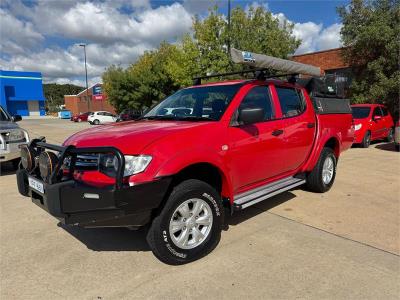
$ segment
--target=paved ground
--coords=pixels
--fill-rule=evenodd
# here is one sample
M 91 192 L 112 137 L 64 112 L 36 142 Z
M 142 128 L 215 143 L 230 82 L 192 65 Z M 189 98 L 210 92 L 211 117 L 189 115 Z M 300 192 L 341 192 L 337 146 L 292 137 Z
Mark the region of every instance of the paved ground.
M 279 299 L 296 298 L 319 299 L 400 299 L 400 293 L 400 181 L 400 156 L 391 144 L 376 144 L 367 149 L 352 148 L 341 157 L 336 181 L 331 191 L 325 194 L 312 194 L 299 189 L 288 192 L 234 215 L 229 221 L 229 229 L 223 233 L 221 243 L 213 253 L 201 260 L 185 266 L 173 267 L 161 263 L 153 257 L 146 244 L 143 231 L 136 232 L 123 229 L 85 229 L 57 226 L 57 221 L 25 198 L 18 195 L 13 172 L 5 165 L 0 180 L 0 246 L 1 250 L 0 275 L 0 299 L 67 299 L 198 298 L 270 298 Z M 61 142 L 69 135 L 90 125 L 60 120 L 47 119 L 43 120 L 25 120 L 20 123 L 34 136 L 46 135 L 49 142 Z

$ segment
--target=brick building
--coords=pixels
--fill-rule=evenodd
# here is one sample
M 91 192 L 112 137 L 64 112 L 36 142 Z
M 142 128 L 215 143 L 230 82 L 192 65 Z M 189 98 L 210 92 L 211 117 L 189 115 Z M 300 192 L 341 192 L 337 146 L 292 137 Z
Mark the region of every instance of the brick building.
M 65 95 L 64 97 L 65 107 L 72 112 L 73 115 L 89 111 L 107 111 L 112 113 L 116 112 L 113 106 L 107 101 L 107 97 L 102 91 L 102 85 L 98 83 L 88 88 L 86 93 L 86 89 L 82 91 L 76 95 Z M 90 101 L 87 101 L 87 96 Z

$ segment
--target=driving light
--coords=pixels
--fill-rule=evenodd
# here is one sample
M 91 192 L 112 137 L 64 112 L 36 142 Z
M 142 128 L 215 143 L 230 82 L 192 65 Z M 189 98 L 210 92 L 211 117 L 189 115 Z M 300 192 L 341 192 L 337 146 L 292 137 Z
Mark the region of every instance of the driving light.
M 361 129 L 362 125 L 363 124 L 358 124 L 354 126 L 354 127 L 356 131 L 360 129 Z
M 126 157 L 125 155 L 125 161 L 124 176 L 128 176 L 132 175 L 137 174 L 144 171 L 152 160 L 151 156 L 144 155 L 136 156 L 131 156 L 127 155 Z
M 37 154 L 37 152 L 32 148 L 26 145 L 23 145 L 21 148 L 21 161 L 22 167 L 28 171 L 31 171 L 35 166 L 34 159 Z
M 39 166 L 40 174 L 43 180 L 46 181 L 49 179 L 58 161 L 57 155 L 56 154 L 52 152 L 44 151 L 39 156 Z

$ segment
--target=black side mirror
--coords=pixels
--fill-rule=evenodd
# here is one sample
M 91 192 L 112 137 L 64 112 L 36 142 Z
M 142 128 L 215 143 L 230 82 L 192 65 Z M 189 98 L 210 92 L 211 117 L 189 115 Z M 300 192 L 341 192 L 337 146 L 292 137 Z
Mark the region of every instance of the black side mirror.
M 22 117 L 19 115 L 15 115 L 12 117 L 12 121 L 15 122 L 17 122 L 22 120 Z
M 264 109 L 259 107 L 255 107 L 257 108 L 245 108 L 240 110 L 239 113 L 238 121 L 242 123 L 243 125 L 247 125 L 256 123 L 260 122 L 264 120 Z

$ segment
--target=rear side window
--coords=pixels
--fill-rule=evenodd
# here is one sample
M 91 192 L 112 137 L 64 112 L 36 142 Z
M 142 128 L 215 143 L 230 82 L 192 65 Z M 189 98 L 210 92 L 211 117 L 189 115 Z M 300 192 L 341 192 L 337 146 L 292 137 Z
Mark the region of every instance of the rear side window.
M 240 105 L 239 110 L 247 108 L 263 108 L 264 112 L 264 121 L 270 120 L 274 118 L 274 111 L 273 109 L 269 91 L 269 88 L 265 86 L 258 86 L 251 89 L 242 101 Z
M 304 111 L 306 107 L 305 104 L 304 99 L 302 95 L 300 90 L 292 88 L 280 87 L 276 87 L 276 89 L 281 107 L 282 111 L 283 117 L 291 117 L 299 115 Z

